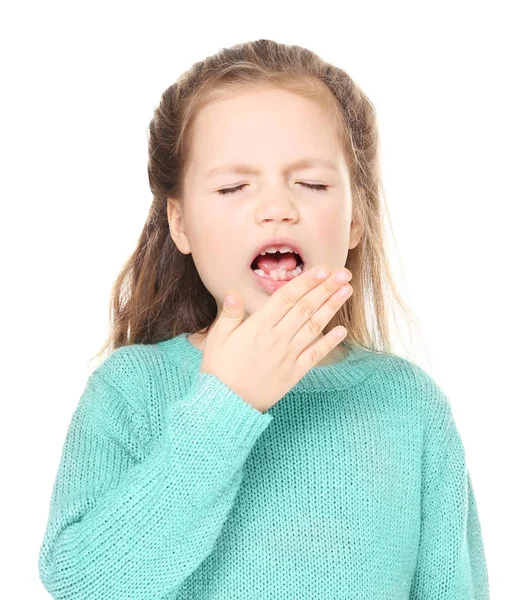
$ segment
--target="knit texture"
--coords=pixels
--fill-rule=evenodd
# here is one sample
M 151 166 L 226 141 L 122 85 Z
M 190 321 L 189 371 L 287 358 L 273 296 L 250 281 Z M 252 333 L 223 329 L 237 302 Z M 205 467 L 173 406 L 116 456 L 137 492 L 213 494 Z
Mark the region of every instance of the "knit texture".
M 199 372 L 203 354 L 183 334 L 159 343 L 129 345 L 115 350 L 90 376 L 70 422 L 51 496 L 49 516 L 39 556 L 39 575 L 44 586 L 55 600 L 319 600 L 489 600 L 488 576 L 477 507 L 463 447 L 447 397 L 428 374 L 412 362 L 392 354 L 353 348 L 343 362 L 313 368 L 279 401 L 265 412 L 257 410 L 214 375 Z

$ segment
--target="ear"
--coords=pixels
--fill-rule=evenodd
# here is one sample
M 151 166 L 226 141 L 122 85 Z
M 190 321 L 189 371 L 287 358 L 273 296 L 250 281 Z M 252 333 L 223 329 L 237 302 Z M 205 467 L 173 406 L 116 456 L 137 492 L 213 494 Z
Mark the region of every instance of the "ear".
M 364 231 L 364 227 L 362 223 L 357 219 L 353 219 L 350 226 L 350 232 L 349 249 L 353 249 L 357 246 L 361 238 Z
M 353 191 L 355 192 L 353 196 L 351 220 L 350 229 L 349 250 L 354 249 L 359 243 L 365 228 L 363 217 L 360 206 L 365 203 L 365 190 L 354 185 Z
M 189 254 L 191 250 L 190 244 L 184 229 L 184 221 L 182 211 L 182 203 L 180 199 L 168 197 L 167 202 L 167 215 L 170 234 L 180 252 L 184 254 Z

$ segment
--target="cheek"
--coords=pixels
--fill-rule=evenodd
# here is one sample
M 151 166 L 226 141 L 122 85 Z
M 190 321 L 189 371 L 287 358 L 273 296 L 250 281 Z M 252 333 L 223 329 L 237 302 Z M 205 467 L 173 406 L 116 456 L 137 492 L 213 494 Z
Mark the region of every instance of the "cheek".
M 346 215 L 339 212 L 323 211 L 312 221 L 311 233 L 308 237 L 320 242 L 314 245 L 314 249 L 323 260 L 326 259 L 331 264 L 342 264 L 344 252 L 347 252 L 350 234 L 349 227 L 349 223 Z
M 339 232 L 344 228 L 343 220 L 338 213 L 331 210 L 327 210 L 323 211 L 319 211 L 319 213 L 312 221 L 314 225 L 314 239 L 327 240 L 332 242 L 338 239 Z

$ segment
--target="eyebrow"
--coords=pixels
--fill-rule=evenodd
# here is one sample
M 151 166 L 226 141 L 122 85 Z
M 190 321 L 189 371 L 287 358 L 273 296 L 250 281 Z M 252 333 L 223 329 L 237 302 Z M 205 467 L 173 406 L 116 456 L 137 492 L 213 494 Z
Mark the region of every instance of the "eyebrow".
M 288 172 L 313 167 L 322 167 L 337 171 L 338 171 L 337 165 L 332 161 L 319 158 L 303 158 L 292 163 L 286 167 L 285 172 Z M 233 163 L 210 169 L 206 174 L 206 178 L 210 178 L 212 176 L 221 173 L 226 173 L 259 174 L 259 169 L 247 164 Z

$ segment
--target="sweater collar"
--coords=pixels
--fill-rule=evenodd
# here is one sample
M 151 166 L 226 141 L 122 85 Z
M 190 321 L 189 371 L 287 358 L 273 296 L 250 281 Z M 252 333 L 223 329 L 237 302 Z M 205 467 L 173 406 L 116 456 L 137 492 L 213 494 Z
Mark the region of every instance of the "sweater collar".
M 361 382 L 376 369 L 380 362 L 381 353 L 358 346 L 354 346 L 349 349 L 347 356 L 337 363 L 313 367 L 302 377 L 288 393 L 294 393 L 310 391 L 333 391 L 350 388 Z M 160 349 L 177 360 L 180 365 L 187 364 L 191 370 L 199 372 L 203 354 L 203 350 L 196 347 L 188 340 L 189 333 L 181 333 L 175 337 L 156 344 Z

